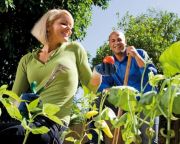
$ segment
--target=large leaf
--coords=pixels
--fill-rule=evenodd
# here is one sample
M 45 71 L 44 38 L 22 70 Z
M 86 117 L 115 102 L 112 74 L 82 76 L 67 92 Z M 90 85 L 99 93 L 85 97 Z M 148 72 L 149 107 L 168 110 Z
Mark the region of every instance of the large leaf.
M 180 101 L 180 92 L 178 92 L 174 99 L 173 106 L 173 112 L 176 114 L 180 114 L 180 107 L 179 109 Z
M 44 104 L 43 107 L 43 112 L 46 114 L 44 115 L 48 115 L 51 116 L 56 114 L 60 109 L 61 108 L 57 105 L 46 103 L 48 104 Z
M 7 95 L 15 100 L 19 102 L 21 101 L 20 97 L 15 93 L 12 91 L 8 90 L 7 91 L 8 85 L 2 85 L 0 88 L 0 96 L 5 95 Z
M 50 115 L 52 116 L 48 116 L 48 118 L 60 125 L 63 125 L 62 121 L 56 116 Z
M 144 93 L 141 97 L 139 103 L 143 105 L 150 105 L 153 101 L 153 96 L 154 98 L 157 94 L 157 92 L 155 91 L 151 91 Z
M 122 109 L 126 111 L 129 111 L 129 107 L 128 103 L 130 104 L 132 109 L 135 110 L 135 108 L 137 105 L 137 103 L 136 96 L 138 92 L 135 88 L 128 86 L 115 86 L 111 88 L 110 88 L 109 92 L 108 101 L 113 104 L 113 105 Z
M 6 102 L 5 98 L 4 100 L 3 98 L 1 101 L 5 107 L 9 115 L 13 118 L 17 119 L 18 120 L 22 120 L 22 115 L 20 113 L 18 108 L 14 105 L 10 103 Z
M 180 72 L 180 51 L 179 53 L 180 45 L 180 41 L 177 42 L 173 44 L 162 53 L 159 59 L 159 60 L 162 65 L 163 71 L 166 76 L 170 76 L 175 75 L 175 74 Z
M 165 89 L 163 94 L 162 94 L 160 102 L 160 106 L 166 116 L 167 116 L 169 107 L 170 99 L 174 94 L 174 99 L 173 103 L 172 112 L 176 114 L 180 114 L 180 108 L 179 110 L 180 100 L 180 90 L 178 86 L 178 89 L 176 85 L 172 85 L 172 86 Z

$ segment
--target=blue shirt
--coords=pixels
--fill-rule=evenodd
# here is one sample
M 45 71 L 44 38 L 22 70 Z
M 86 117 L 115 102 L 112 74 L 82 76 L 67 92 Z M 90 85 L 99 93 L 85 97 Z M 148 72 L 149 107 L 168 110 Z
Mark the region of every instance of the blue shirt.
M 102 82 L 98 90 L 98 92 L 104 91 L 102 90 L 108 88 L 109 88 L 113 86 L 119 86 L 123 85 L 124 81 L 125 74 L 127 62 L 128 61 L 128 57 L 126 56 L 122 61 L 118 61 L 114 55 L 115 63 L 115 65 L 117 69 L 116 73 L 112 75 L 108 76 L 103 76 L 102 78 Z M 145 68 L 144 67 L 140 68 L 137 63 L 135 59 L 135 58 L 132 57 L 130 69 L 129 74 L 128 82 L 128 86 L 132 86 L 133 87 L 139 91 L 141 91 L 141 81 L 143 73 Z M 150 71 L 150 69 L 153 70 L 154 74 L 158 73 L 154 65 L 152 64 L 148 64 L 145 73 L 143 83 L 143 87 L 145 86 L 148 81 L 148 74 Z M 139 54 L 143 59 L 147 59 L 148 57 L 147 52 L 142 49 L 137 49 L 137 51 Z M 148 84 L 145 89 L 144 92 L 150 91 L 153 88 Z

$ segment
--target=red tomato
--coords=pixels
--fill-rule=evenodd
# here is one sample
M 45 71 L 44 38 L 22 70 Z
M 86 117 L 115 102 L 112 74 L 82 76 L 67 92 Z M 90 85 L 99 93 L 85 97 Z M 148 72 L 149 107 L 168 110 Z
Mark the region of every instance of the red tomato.
M 103 63 L 115 64 L 113 63 L 115 63 L 114 58 L 113 56 L 107 56 L 103 59 Z

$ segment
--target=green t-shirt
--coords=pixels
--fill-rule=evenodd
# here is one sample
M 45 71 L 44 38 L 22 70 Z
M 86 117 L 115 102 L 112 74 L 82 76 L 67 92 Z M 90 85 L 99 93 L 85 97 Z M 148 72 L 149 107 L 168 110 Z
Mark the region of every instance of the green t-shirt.
M 37 58 L 38 51 L 34 51 L 23 56 L 20 61 L 17 69 L 16 78 L 12 90 L 20 96 L 20 95 L 28 90 L 30 85 L 34 81 L 36 81 L 38 85 L 37 89 L 42 87 L 48 80 L 52 72 L 57 65 L 61 65 L 65 68 L 59 71 L 52 83 L 48 84 L 50 85 L 39 94 L 41 98 L 43 103 L 50 103 L 54 104 L 59 105 L 61 109 L 58 113 L 57 116 L 65 121 L 69 124 L 72 103 L 73 97 L 77 90 L 79 80 L 84 85 L 93 90 L 94 88 L 89 84 L 92 73 L 88 62 L 86 50 L 77 42 L 66 42 L 61 45 L 58 49 L 56 49 L 45 64 L 39 61 Z

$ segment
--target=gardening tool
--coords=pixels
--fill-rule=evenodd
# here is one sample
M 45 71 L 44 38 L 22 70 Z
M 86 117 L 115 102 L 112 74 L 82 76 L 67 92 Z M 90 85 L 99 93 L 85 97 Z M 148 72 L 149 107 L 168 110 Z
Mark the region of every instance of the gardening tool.
M 131 59 L 132 59 L 131 55 L 128 55 L 128 59 L 125 73 L 124 81 L 124 85 L 127 85 L 128 84 L 129 70 L 130 72 Z M 123 142 L 121 137 L 120 136 L 120 128 L 115 128 L 114 132 L 114 136 L 113 139 L 112 144 L 118 144 L 118 140 L 119 136 L 121 139 L 119 140 L 121 143 L 122 144 L 122 142 Z M 117 117 L 118 117 L 122 116 L 123 112 L 123 110 L 119 108 L 118 109 Z
M 30 86 L 31 88 L 32 93 L 24 93 L 21 95 L 21 99 L 24 100 L 26 101 L 21 102 L 18 108 L 21 113 L 24 117 L 28 118 L 28 111 L 26 105 L 26 103 L 29 103 L 38 98 L 39 98 L 39 94 L 51 84 L 59 72 L 64 70 L 68 69 L 68 68 L 60 64 L 58 65 L 56 66 L 58 67 L 55 67 L 49 78 L 45 84 L 37 91 L 36 92 L 37 82 L 35 81 L 33 81 Z M 39 106 L 41 102 L 42 101 L 39 101 Z
M 36 93 L 39 94 L 51 84 L 49 83 L 53 83 L 51 82 L 55 79 L 56 75 L 61 71 L 69 69 L 63 65 L 59 64 L 59 66 L 58 64 L 56 68 L 55 66 L 55 68 L 51 74 L 48 80 L 44 85 L 44 86 L 39 89 Z

